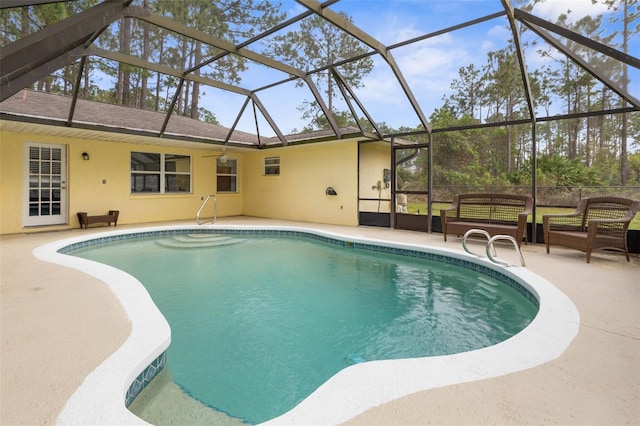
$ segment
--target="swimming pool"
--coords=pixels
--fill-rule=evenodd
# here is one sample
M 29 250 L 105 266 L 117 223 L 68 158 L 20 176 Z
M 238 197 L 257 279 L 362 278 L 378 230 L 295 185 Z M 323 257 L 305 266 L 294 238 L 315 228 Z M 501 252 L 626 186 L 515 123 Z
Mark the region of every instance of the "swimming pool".
M 171 326 L 173 342 L 167 351 L 167 365 L 174 380 L 189 394 L 208 405 L 254 424 L 266 421 L 288 411 L 334 374 L 350 365 L 364 361 L 439 356 L 479 349 L 501 342 L 522 330 L 534 318 L 538 308 L 536 299 L 516 282 L 505 277 L 492 277 L 491 271 L 441 258 L 433 259 L 421 252 L 371 249 L 370 245 L 354 244 L 298 233 L 187 232 L 89 245 L 65 253 L 114 266 L 131 274 L 142 282 Z
M 270 231 L 303 232 L 324 237 L 401 251 L 408 250 L 470 263 L 505 276 L 518 282 L 539 300 L 540 310 L 533 322 L 521 332 L 506 341 L 486 348 L 454 355 L 372 362 L 353 365 L 335 375 L 291 411 L 269 422 L 275 424 L 335 424 L 346 420 L 369 408 L 411 393 L 435 387 L 492 377 L 535 366 L 555 358 L 564 351 L 577 332 L 579 317 L 572 302 L 548 282 L 523 268 L 504 268 L 460 251 L 396 243 L 385 243 L 361 237 L 356 238 L 323 231 L 293 227 L 271 227 Z M 170 339 L 168 326 L 138 282 L 130 276 L 113 268 L 58 253 L 59 249 L 96 237 L 67 239 L 38 248 L 34 253 L 40 258 L 80 269 L 105 281 L 121 301 L 133 324 L 132 334 L 121 348 L 92 373 L 69 401 L 59 418 L 59 423 L 104 422 L 107 417 L 115 423 L 140 421 L 124 409 L 122 402 L 126 389 L 135 377 L 168 347 Z M 126 234 L 150 232 L 174 232 L 178 230 L 207 229 L 203 227 L 163 227 L 136 231 L 115 231 L 98 235 L 109 238 L 127 238 Z M 217 224 L 210 229 L 220 229 L 256 231 L 265 227 L 224 227 Z

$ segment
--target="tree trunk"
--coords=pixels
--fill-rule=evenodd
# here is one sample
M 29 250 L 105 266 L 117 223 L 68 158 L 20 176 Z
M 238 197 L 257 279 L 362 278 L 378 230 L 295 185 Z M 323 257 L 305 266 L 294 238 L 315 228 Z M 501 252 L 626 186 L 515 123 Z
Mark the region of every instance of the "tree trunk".
M 193 82 L 192 87 L 191 103 L 190 118 L 198 120 L 199 118 L 199 82 Z M 201 42 L 197 41 L 195 45 L 194 54 L 194 66 L 198 66 L 202 60 L 201 49 L 202 49 Z M 194 71 L 194 75 L 199 76 L 200 74 L 200 68 L 198 68 Z
M 622 119 L 621 134 L 620 167 L 620 179 L 622 185 L 626 185 L 629 176 L 627 150 L 627 145 L 628 125 L 627 114 L 623 112 L 621 119 Z M 629 23 L 629 1 L 624 1 L 623 36 L 623 41 L 622 48 L 623 52 L 628 53 Z M 622 86 L 625 91 L 628 91 L 628 65 L 624 62 L 622 65 Z
M 88 99 L 89 95 L 90 76 L 91 64 L 90 65 L 91 57 L 87 56 L 85 60 L 85 66 L 83 70 L 83 79 L 84 81 L 82 91 L 82 96 L 80 96 L 84 99 Z
M 159 105 L 161 93 L 160 93 L 162 82 L 160 73 L 156 73 L 156 89 L 155 94 L 154 111 L 160 111 L 160 105 Z M 161 33 L 160 37 L 159 56 L 159 63 L 163 65 L 164 59 L 164 37 Z
M 148 61 L 150 54 L 150 31 L 148 22 L 142 21 L 143 35 L 143 60 Z M 140 99 L 140 103 L 139 108 L 146 110 L 147 108 L 146 99 L 147 101 L 147 91 L 148 79 L 147 72 L 143 71 L 141 75 Z M 148 11 L 149 5 L 148 0 L 143 0 L 143 8 Z
M 605 138 L 605 121 L 604 116 L 599 116 L 598 143 L 597 157 L 600 153 L 604 152 L 605 146 L 604 142 Z M 601 104 L 601 108 L 603 111 L 606 107 L 606 90 L 608 89 L 604 85 L 602 89 Z
M 127 106 L 131 106 L 131 74 L 128 68 L 124 68 L 123 71 L 122 103 Z M 131 18 L 123 18 L 123 29 L 122 27 L 123 38 L 122 53 L 129 55 L 130 53 L 131 39 Z
M 179 115 L 184 115 L 184 106 L 185 98 L 188 98 L 188 89 L 184 83 L 182 89 L 178 94 L 178 96 L 175 108 L 178 110 L 174 111 Z M 187 41 L 182 39 L 181 44 L 181 52 L 182 62 L 180 65 L 181 69 L 185 70 L 188 59 Z
M 585 148 L 585 164 L 587 167 L 591 165 L 591 135 L 592 131 L 591 126 L 591 117 L 587 117 L 586 135 Z M 587 109 L 591 111 L 591 94 L 589 91 L 587 94 Z

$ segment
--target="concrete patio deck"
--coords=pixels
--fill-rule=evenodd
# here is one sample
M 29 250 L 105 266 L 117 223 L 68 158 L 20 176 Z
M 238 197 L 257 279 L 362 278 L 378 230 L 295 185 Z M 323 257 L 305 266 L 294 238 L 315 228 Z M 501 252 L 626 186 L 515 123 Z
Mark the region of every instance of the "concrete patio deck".
M 640 424 L 640 256 L 633 255 L 629 264 L 620 253 L 595 252 L 589 265 L 583 253 L 554 246 L 548 256 L 543 245 L 523 245 L 522 250 L 529 269 L 553 283 L 573 301 L 580 313 L 580 331 L 568 349 L 560 358 L 538 367 L 492 379 L 434 389 L 413 394 L 374 408 L 349 421 L 348 425 L 469 425 L 488 424 L 547 425 L 609 425 Z M 32 253 L 33 249 L 49 242 L 74 236 L 100 233 L 114 228 L 100 227 L 80 230 L 0 236 L 0 330 L 1 348 L 0 425 L 54 424 L 63 406 L 85 377 L 125 341 L 132 328 L 119 303 L 103 283 L 78 271 L 38 260 Z M 446 244 L 441 235 L 366 227 L 345 227 L 243 217 L 220 218 L 218 224 L 291 225 L 383 240 L 461 249 L 461 240 L 453 237 Z M 517 257 L 510 258 L 506 248 L 499 251 L 501 258 L 515 262 Z M 144 228 L 146 226 L 117 226 L 121 229 Z

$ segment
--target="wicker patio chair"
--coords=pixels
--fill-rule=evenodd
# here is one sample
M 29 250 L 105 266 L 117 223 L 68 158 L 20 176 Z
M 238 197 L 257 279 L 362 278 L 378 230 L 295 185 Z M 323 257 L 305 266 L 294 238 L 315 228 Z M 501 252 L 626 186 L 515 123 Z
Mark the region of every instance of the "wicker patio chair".
M 570 214 L 551 214 L 543 215 L 543 228 L 547 254 L 551 245 L 556 245 L 576 249 L 586 253 L 586 262 L 589 263 L 592 251 L 600 249 L 609 249 L 624 252 L 628 261 L 630 261 L 627 243 L 627 231 L 631 221 L 640 209 L 640 201 L 624 198 L 607 196 L 605 197 L 592 197 L 581 200 L 575 211 Z

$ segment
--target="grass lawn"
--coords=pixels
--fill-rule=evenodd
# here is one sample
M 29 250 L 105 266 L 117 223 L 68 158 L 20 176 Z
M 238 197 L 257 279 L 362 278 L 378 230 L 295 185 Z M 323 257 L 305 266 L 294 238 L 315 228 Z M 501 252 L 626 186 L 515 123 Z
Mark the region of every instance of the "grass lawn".
M 538 207 L 536 210 L 537 223 L 542 223 L 542 216 L 545 214 L 573 213 L 574 209 L 547 207 Z M 407 207 L 408 213 L 417 213 L 418 211 L 422 214 L 426 214 L 426 210 L 424 204 L 412 203 L 408 203 Z M 433 216 L 440 216 L 440 209 L 450 207 L 451 203 L 433 203 Z M 640 213 L 637 213 L 631 223 L 629 229 L 640 230 Z M 528 221 L 531 222 L 531 216 Z

